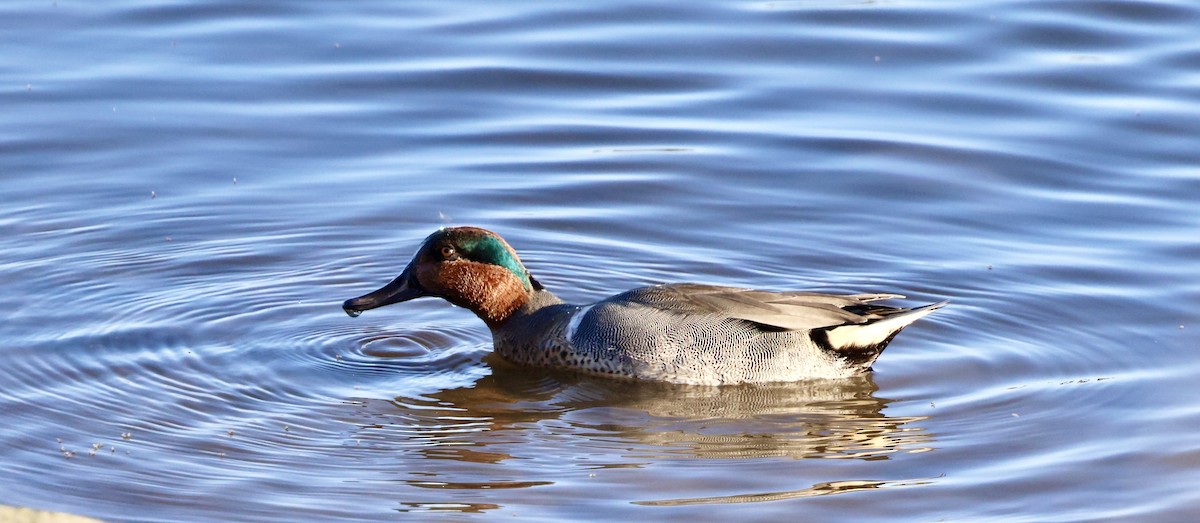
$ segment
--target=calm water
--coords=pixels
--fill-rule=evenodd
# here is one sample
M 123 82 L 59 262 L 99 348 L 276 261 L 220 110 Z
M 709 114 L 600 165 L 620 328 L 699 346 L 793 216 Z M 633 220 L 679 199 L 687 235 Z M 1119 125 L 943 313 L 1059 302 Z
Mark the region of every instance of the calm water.
M 1200 6 L 1189 2 L 922 1 L 598 2 L 345 3 L 43 0 L 0 4 L 0 362 L 0 503 L 72 512 L 115 521 L 506 519 L 973 521 L 1193 520 L 1200 515 L 1200 320 L 1200 36 Z M 392 279 L 425 235 L 448 223 L 486 226 L 507 237 L 540 280 L 567 300 L 587 301 L 650 282 L 691 281 L 775 289 L 904 293 L 915 304 L 950 298 L 952 305 L 906 331 L 862 379 L 756 387 L 705 388 L 641 385 L 514 368 L 490 357 L 490 335 L 473 314 L 427 299 L 347 318 L 339 303 Z

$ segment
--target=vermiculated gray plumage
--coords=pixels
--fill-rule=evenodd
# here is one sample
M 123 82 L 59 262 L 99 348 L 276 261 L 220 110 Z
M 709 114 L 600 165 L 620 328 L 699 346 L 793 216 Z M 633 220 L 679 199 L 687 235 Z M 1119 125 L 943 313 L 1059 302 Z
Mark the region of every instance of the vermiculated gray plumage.
M 900 309 L 868 304 L 876 300 L 901 297 L 891 294 L 834 295 L 804 292 L 773 292 L 695 284 L 675 284 L 637 288 L 588 306 L 555 305 L 541 308 L 528 319 L 516 317 L 493 335 L 498 353 L 511 360 L 534 365 L 574 368 L 604 374 L 696 384 L 720 384 L 795 380 L 816 377 L 835 378 L 855 374 L 869 367 L 895 332 L 942 304 L 915 309 Z M 827 331 L 848 326 L 865 326 L 910 315 L 883 339 L 861 344 L 832 345 Z M 528 333 L 548 325 L 558 325 L 554 332 Z M 533 345 L 527 340 L 548 340 Z

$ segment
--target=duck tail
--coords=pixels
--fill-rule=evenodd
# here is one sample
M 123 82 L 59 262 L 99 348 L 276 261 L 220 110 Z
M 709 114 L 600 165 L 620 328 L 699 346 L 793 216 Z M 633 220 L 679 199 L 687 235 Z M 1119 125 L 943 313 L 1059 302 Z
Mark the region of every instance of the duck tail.
M 896 309 L 882 313 L 883 317 L 860 324 L 847 324 L 814 332 L 814 341 L 837 354 L 852 364 L 867 368 L 876 360 L 889 343 L 901 330 L 919 319 L 944 306 L 949 302 L 945 301 L 911 309 Z

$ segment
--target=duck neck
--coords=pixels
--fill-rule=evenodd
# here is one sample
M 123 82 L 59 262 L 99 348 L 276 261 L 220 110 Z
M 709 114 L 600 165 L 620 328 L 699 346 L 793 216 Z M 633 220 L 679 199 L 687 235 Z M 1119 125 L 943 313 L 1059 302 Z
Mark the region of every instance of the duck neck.
M 563 303 L 559 298 L 549 291 L 539 287 L 537 290 L 530 291 L 522 295 L 521 299 L 506 303 L 492 302 L 492 307 L 484 308 L 475 311 L 478 316 L 485 322 L 492 331 L 498 330 L 515 317 L 521 317 L 530 315 L 546 307 Z

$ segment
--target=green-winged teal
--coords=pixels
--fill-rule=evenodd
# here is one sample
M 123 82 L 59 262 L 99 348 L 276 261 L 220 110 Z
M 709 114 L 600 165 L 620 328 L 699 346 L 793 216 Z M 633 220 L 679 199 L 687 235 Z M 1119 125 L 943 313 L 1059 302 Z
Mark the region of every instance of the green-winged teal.
M 428 237 L 400 276 L 374 292 L 345 301 L 342 308 L 353 317 L 363 311 L 424 296 L 436 296 L 474 312 L 490 327 L 496 352 L 509 361 L 536 366 L 574 369 L 597 374 L 680 383 L 713 385 L 843 377 L 867 371 L 898 331 L 946 303 L 938 303 L 912 309 L 885 307 L 871 301 L 904 297 L 896 294 L 831 295 L 807 292 L 774 292 L 698 284 L 669 284 L 637 288 L 589 305 L 567 305 L 533 278 L 508 243 L 495 233 L 476 227 L 442 228 Z

